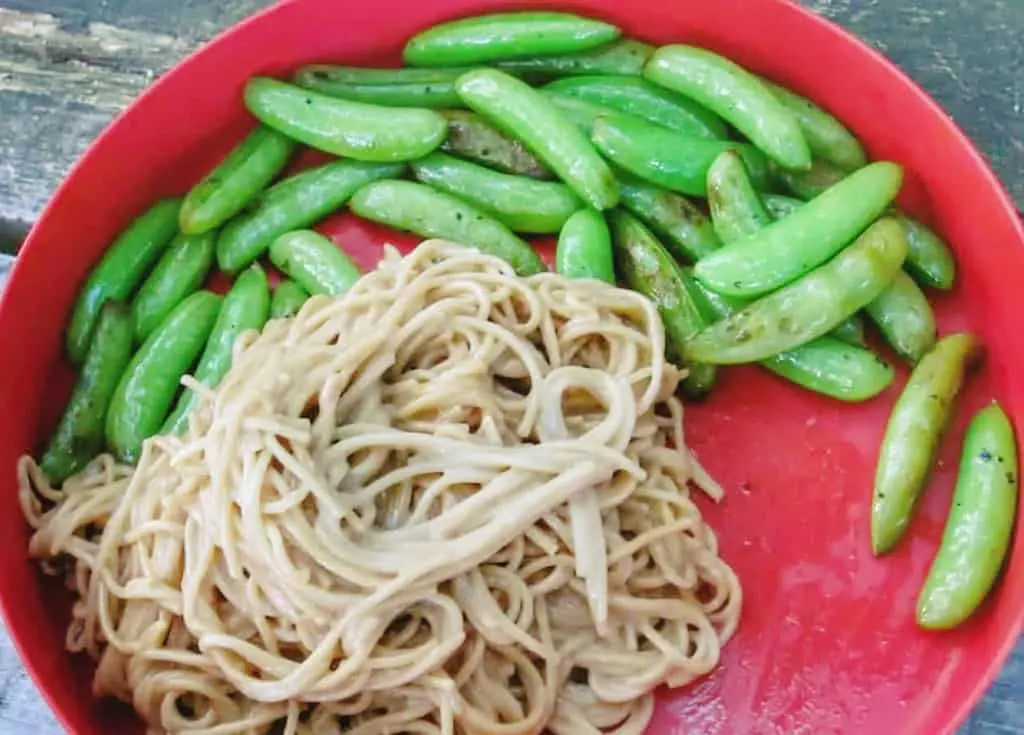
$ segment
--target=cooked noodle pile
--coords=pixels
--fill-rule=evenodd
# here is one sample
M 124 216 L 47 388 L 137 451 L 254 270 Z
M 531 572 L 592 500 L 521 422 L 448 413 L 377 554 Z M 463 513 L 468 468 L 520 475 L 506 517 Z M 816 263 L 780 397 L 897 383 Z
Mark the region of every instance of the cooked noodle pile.
M 155 732 L 251 733 L 478 734 L 642 732 L 652 712 L 654 687 L 683 685 L 712 670 L 740 615 L 740 587 L 690 496 L 689 481 L 718 494 L 684 446 L 682 405 L 674 395 L 679 375 L 665 360 L 663 329 L 653 305 L 640 294 L 548 273 L 521 280 L 503 261 L 451 244 L 431 240 L 403 259 L 392 251 L 342 299 L 313 298 L 295 319 L 276 321 L 238 341 L 232 371 L 214 392 L 195 385 L 204 397 L 186 436 L 149 440 L 135 469 L 100 456 L 83 473 L 54 490 L 28 457 L 19 466 L 24 511 L 34 529 L 30 553 L 66 577 L 77 598 L 66 644 L 98 659 L 94 691 L 128 700 Z

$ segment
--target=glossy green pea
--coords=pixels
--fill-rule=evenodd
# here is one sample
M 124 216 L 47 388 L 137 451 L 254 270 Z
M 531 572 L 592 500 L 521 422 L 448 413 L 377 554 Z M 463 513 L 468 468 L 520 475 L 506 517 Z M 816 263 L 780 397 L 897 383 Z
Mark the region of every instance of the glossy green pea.
M 221 298 L 207 291 L 200 291 L 190 296 L 178 306 L 150 336 L 134 356 L 124 373 L 111 401 L 106 421 L 106 437 L 109 448 L 121 461 L 134 462 L 138 460 L 144 440 L 158 433 L 171 407 L 181 379 L 192 367 L 207 341 L 221 307 Z
M 296 146 L 295 142 L 278 131 L 259 125 L 218 165 L 187 194 L 181 207 L 179 221 L 182 232 L 188 234 L 204 233 L 215 229 L 248 206 L 285 166 Z
M 130 309 L 137 342 L 142 343 L 183 300 L 202 286 L 213 264 L 216 236 L 212 231 L 196 235 L 179 235 L 165 252 L 132 301 Z
M 274 290 L 271 299 L 269 315 L 270 319 L 288 318 L 295 315 L 310 297 L 309 293 L 293 279 L 286 279 L 278 284 Z
M 298 230 L 281 235 L 270 247 L 269 256 L 272 263 L 283 273 L 296 281 L 311 294 L 338 296 L 348 291 L 362 275 L 358 267 L 336 244 L 319 233 L 309 230 Z
M 227 224 L 218 238 L 216 255 L 219 268 L 229 274 L 237 273 L 262 255 L 276 238 L 285 232 L 310 226 L 345 203 L 357 189 L 373 180 L 400 175 L 404 169 L 401 165 L 364 163 L 352 161 L 337 161 L 296 174 L 274 185 L 258 198 L 251 209 Z
M 720 364 L 756 362 L 799 346 L 824 335 L 869 303 L 885 289 L 901 266 L 906 256 L 907 246 L 902 228 L 892 219 L 882 218 L 833 259 L 797 281 L 751 304 L 728 318 L 709 327 L 688 342 L 685 355 L 693 361 Z
M 714 229 L 722 243 L 728 244 L 759 231 L 773 221 L 754 188 L 741 156 L 733 150 L 726 150 L 717 156 L 707 171 L 707 192 L 709 208 Z
M 640 76 L 644 66 L 654 50 L 654 46 L 632 39 L 621 39 L 593 49 L 569 54 L 543 55 L 497 62 L 495 66 L 504 71 L 533 79 L 547 79 L 567 76 L 595 74 Z
M 610 233 L 606 221 L 600 213 L 590 209 L 581 209 L 571 216 L 564 225 L 559 236 L 556 249 L 555 266 L 557 272 L 571 278 L 591 278 L 614 284 L 616 280 Z
M 128 310 L 119 302 L 106 302 L 101 309 L 95 330 L 73 390 L 59 422 L 41 457 L 40 467 L 51 483 L 60 483 L 83 468 L 102 451 L 104 444 L 106 415 L 115 391 L 133 354 L 133 330 Z
M 234 345 L 239 335 L 245 331 L 261 329 L 268 319 L 271 298 L 266 273 L 258 266 L 252 266 L 239 276 L 224 298 L 222 306 L 200 347 L 202 353 L 193 375 L 195 380 L 210 388 L 216 388 L 231 366 Z M 163 424 L 162 434 L 180 434 L 187 428 L 189 416 L 199 401 L 198 395 L 189 389 L 181 394 L 174 409 Z
M 181 199 L 165 199 L 159 201 L 130 224 L 107 249 L 99 263 L 90 274 L 78 295 L 65 333 L 65 344 L 68 357 L 73 364 L 80 365 L 85 356 L 102 306 L 107 301 L 126 301 L 177 233 Z
M 609 214 L 615 261 L 619 273 L 630 288 L 648 297 L 657 307 L 665 328 L 666 349 L 670 359 L 679 364 L 685 364 L 689 374 L 683 384 L 684 391 L 691 397 L 699 398 L 709 394 L 715 382 L 716 370 L 713 366 L 693 360 L 684 360 L 684 346 L 688 340 L 700 331 L 706 323 L 704 315 L 694 297 L 686 274 L 671 255 L 642 223 L 631 215 L 621 210 L 614 210 Z
M 461 110 L 447 110 L 442 113 L 448 121 L 448 136 L 441 150 L 504 173 L 526 176 L 543 181 L 554 178 L 550 171 L 518 141 L 507 136 L 475 113 Z
M 370 184 L 356 192 L 350 203 L 351 210 L 363 218 L 429 238 L 441 238 L 470 245 L 509 262 L 519 275 L 528 275 L 545 270 L 545 266 L 531 246 L 517 236 L 503 224 L 462 200 L 419 183 L 397 180 L 382 180 Z
M 400 162 L 422 157 L 440 146 L 447 134 L 447 124 L 444 118 L 434 110 L 403 107 L 388 107 L 340 99 L 265 77 L 254 77 L 246 83 L 244 98 L 247 109 L 265 124 L 298 141 L 325 152 L 358 160 L 373 162 Z
M 783 219 L 802 207 L 805 202 L 802 200 L 783 195 L 768 193 L 761 193 L 760 196 L 764 206 L 771 216 L 773 220 Z
M 797 119 L 772 93 L 761 80 L 732 61 L 707 50 L 685 45 L 671 45 L 658 48 L 645 66 L 644 75 L 648 80 L 684 95 L 716 113 L 743 134 L 770 158 L 787 169 L 806 170 L 811 164 L 811 152 Z
M 850 174 L 847 170 L 841 169 L 822 159 L 815 159 L 807 171 L 790 171 L 775 166 L 772 170 L 772 176 L 783 184 L 787 190 L 799 198 L 806 201 L 813 199 L 841 181 Z
M 916 501 L 933 467 L 940 440 L 948 422 L 968 368 L 980 354 L 980 343 L 974 335 L 962 333 L 941 338 L 932 350 L 921 359 L 911 374 L 891 413 L 880 450 L 875 477 L 871 516 L 871 539 L 873 554 L 881 555 L 891 550 L 903 536 L 909 524 Z
M 617 39 L 622 34 L 618 28 L 610 24 L 568 13 L 537 11 L 531 12 L 497 13 L 459 19 L 437 25 L 416 35 L 408 41 L 403 52 L 403 60 L 410 66 L 443 67 L 478 64 L 537 55 L 563 54 L 591 49 Z
M 842 322 L 830 332 L 830 336 L 841 341 L 854 346 L 864 347 L 867 345 L 863 319 L 859 315 L 855 314 L 846 319 Z
M 558 109 L 564 116 L 589 138 L 598 119 L 605 116 L 613 117 L 627 115 L 607 106 L 545 88 L 542 92 Z M 634 118 L 639 122 L 639 118 Z
M 976 413 L 966 433 L 952 505 L 940 546 L 918 600 L 916 622 L 925 629 L 949 629 L 962 623 L 979 607 L 995 583 L 1010 545 L 1018 502 L 1019 486 L 1019 468 L 1014 430 L 1008 417 L 997 402 Z
M 705 196 L 707 192 L 707 172 L 716 157 L 726 150 L 735 150 L 741 155 L 756 183 L 763 184 L 767 177 L 766 162 L 758 150 L 746 144 L 685 136 L 649 123 L 622 115 L 600 117 L 594 125 L 591 139 L 600 152 L 616 166 L 658 186 L 688 195 Z
M 878 162 L 864 167 L 786 217 L 753 234 L 727 245 L 699 262 L 695 270 L 695 275 L 714 290 L 738 296 L 755 296 L 770 292 L 794 280 L 829 259 L 882 214 L 896 196 L 902 181 L 902 169 L 894 163 Z
M 676 259 L 686 263 L 693 263 L 722 246 L 708 217 L 684 196 L 654 186 L 624 172 L 618 175 L 622 206 L 646 224 L 668 249 Z
M 726 127 L 720 118 L 696 103 L 636 76 L 618 75 L 591 75 L 564 78 L 547 85 L 546 90 L 605 106 L 689 136 L 724 140 L 727 136 Z
M 844 170 L 851 171 L 866 165 L 868 161 L 863 147 L 856 137 L 835 117 L 811 101 L 783 87 L 766 80 L 762 80 L 778 101 L 794 115 L 814 156 L 821 158 Z
M 943 290 L 950 290 L 955 283 L 956 267 L 954 257 L 948 245 L 934 232 L 922 223 L 903 213 L 894 214 L 903 225 L 906 232 L 910 249 L 906 269 L 921 285 Z
M 910 276 L 900 270 L 890 285 L 873 301 L 866 307 L 866 311 L 898 354 L 914 364 L 934 346 L 937 334 L 935 318 L 927 298 Z
M 619 196 L 617 183 L 610 169 L 583 134 L 565 117 L 545 95 L 512 76 L 492 69 L 481 69 L 461 76 L 456 87 L 466 104 L 507 134 L 520 141 L 592 207 L 601 210 L 616 206 Z
M 441 153 L 435 153 L 411 164 L 414 177 L 421 182 L 466 201 L 498 220 L 514 231 L 526 233 L 558 233 L 571 215 L 585 205 L 567 186 L 559 183 L 539 181 L 524 177 L 500 173 Z
M 312 90 L 326 95 L 370 104 L 401 107 L 444 108 L 461 106 L 461 101 L 455 90 L 455 82 L 458 77 L 470 69 L 463 67 L 440 69 L 374 69 L 328 65 L 312 65 L 301 68 L 293 77 L 294 83 L 303 88 Z

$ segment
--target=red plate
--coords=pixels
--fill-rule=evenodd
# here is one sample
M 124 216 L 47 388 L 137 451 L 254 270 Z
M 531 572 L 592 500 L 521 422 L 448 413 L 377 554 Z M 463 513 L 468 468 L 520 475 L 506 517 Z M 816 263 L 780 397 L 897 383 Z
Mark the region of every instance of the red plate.
M 1024 430 L 1024 378 L 1012 369 L 1024 363 L 1024 333 L 1015 323 L 1024 309 L 1024 235 L 1007 196 L 974 148 L 934 102 L 877 53 L 814 15 L 781 0 L 719 0 L 712 2 L 577 0 L 569 3 L 523 2 L 515 6 L 571 9 L 605 18 L 654 43 L 681 41 L 706 45 L 821 102 L 850 124 L 875 157 L 900 161 L 909 170 L 902 204 L 937 227 L 952 242 L 960 262 L 960 287 L 938 305 L 943 330 L 974 328 L 989 346 L 986 368 L 970 384 L 938 470 L 906 541 L 890 558 L 875 561 L 868 550 L 868 507 L 875 454 L 894 391 L 864 406 L 846 406 L 815 397 L 752 369 L 729 371 L 710 402 L 689 410 L 688 439 L 729 492 L 724 504 L 706 511 L 745 587 L 744 619 L 718 670 L 706 682 L 662 696 L 651 733 L 949 733 L 966 718 L 1016 642 L 1024 612 L 1024 544 L 1017 544 L 1001 584 L 972 622 L 949 634 L 922 633 L 913 626 L 914 599 L 941 533 L 966 415 L 990 398 L 999 397 Z M 243 80 L 255 73 L 279 74 L 305 62 L 390 63 L 410 33 L 440 20 L 512 6 L 507 2 L 476 0 L 389 0 L 343 3 L 326 0 L 295 0 L 280 4 L 233 29 L 181 64 L 146 93 L 96 141 L 56 194 L 22 251 L 0 306 L 0 550 L 0 605 L 26 665 L 68 729 L 79 734 L 136 731 L 124 709 L 96 703 L 89 694 L 89 664 L 62 651 L 68 603 L 25 557 L 28 534 L 15 498 L 14 461 L 46 435 L 64 398 L 69 375 L 61 357 L 61 333 L 76 289 L 113 235 L 157 196 L 183 192 L 252 124 L 239 103 Z M 341 217 L 328 229 L 365 264 L 373 262 L 387 233 Z

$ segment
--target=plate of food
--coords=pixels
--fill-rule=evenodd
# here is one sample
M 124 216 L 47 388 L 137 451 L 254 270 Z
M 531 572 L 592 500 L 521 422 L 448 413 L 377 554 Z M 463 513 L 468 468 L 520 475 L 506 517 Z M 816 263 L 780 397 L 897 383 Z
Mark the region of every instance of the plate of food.
M 1024 233 L 1007 196 L 976 150 L 935 103 L 879 54 L 817 16 L 781 0 L 680 4 L 380 0 L 371 4 L 287 0 L 229 30 L 157 81 L 98 138 L 66 178 L 27 239 L 0 303 L 2 524 L 0 606 L 25 665 L 69 732 L 372 734 L 953 733 L 1014 647 L 1024 616 L 1024 551 L 1018 542 L 1018 431 L 1024 411 L 1024 338 L 1012 326 L 1024 298 Z

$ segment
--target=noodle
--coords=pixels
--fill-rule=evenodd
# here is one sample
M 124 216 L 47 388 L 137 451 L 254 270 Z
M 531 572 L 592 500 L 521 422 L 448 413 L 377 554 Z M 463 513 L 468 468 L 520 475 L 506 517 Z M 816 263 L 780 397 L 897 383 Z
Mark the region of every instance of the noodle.
M 19 464 L 22 505 L 34 530 L 29 551 L 54 573 L 63 572 L 77 599 L 66 643 L 98 660 L 93 691 L 129 701 L 154 732 L 475 735 L 641 733 L 653 713 L 653 691 L 658 685 L 681 686 L 711 671 L 738 622 L 742 592 L 686 487 L 695 480 L 717 499 L 720 492 L 685 449 L 677 371 L 665 361 L 663 329 L 654 306 L 642 296 L 594 281 L 573 281 L 551 273 L 519 279 L 505 262 L 449 243 L 429 240 L 404 259 L 390 248 L 381 264 L 341 299 L 313 298 L 294 319 L 276 321 L 238 340 L 232 369 L 215 392 L 196 386 L 202 398 L 185 436 L 147 440 L 136 468 L 121 466 L 105 455 L 55 490 L 27 456 Z

